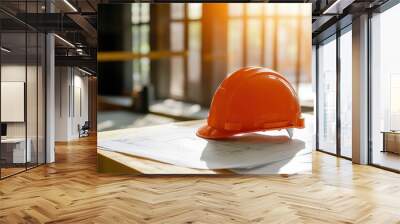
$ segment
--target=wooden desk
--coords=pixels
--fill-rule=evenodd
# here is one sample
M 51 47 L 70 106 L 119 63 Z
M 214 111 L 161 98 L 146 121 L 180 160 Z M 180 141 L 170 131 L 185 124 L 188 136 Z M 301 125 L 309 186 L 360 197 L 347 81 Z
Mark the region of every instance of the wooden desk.
M 380 133 L 384 134 L 383 135 L 383 147 L 382 152 L 390 152 L 398 154 L 400 154 L 400 131 L 384 131 Z
M 2 151 L 2 159 L 5 159 L 5 163 L 20 164 L 31 161 L 31 147 L 32 143 L 30 138 L 24 139 L 26 138 L 4 138 L 6 139 L 1 139 Z M 25 145 L 27 142 L 26 153 L 25 150 Z

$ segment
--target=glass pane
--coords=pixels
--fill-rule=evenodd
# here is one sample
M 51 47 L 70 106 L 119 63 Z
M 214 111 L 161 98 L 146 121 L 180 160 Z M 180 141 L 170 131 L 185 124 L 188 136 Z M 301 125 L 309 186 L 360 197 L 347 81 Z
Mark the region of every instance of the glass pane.
M 277 4 L 266 3 L 268 4 L 264 4 L 264 15 L 267 16 L 273 16 L 275 13 L 277 6 Z
M 132 48 L 133 52 L 140 52 L 140 42 L 141 44 L 140 39 L 141 39 L 140 26 L 138 25 L 133 25 L 132 28 Z
M 180 51 L 184 50 L 184 24 L 181 22 L 172 22 L 170 25 L 170 31 L 171 39 L 170 37 L 171 45 L 171 50 L 174 51 Z
M 24 31 L 19 33 L 2 33 L 1 38 L 2 55 L 1 68 L 1 120 L 2 126 L 1 155 L 2 177 L 8 176 L 25 170 L 26 162 L 31 162 L 31 141 L 26 142 L 26 131 L 25 106 L 26 76 L 26 35 Z
M 243 65 L 243 51 L 242 47 L 243 37 L 243 23 L 241 19 L 231 19 L 230 21 L 229 19 L 228 30 L 228 70 L 227 74 L 229 74 L 242 67 Z
M 149 22 L 150 16 L 150 4 L 148 3 L 141 3 L 140 6 L 141 4 L 140 13 L 140 19 L 142 23 L 144 23 Z
M 190 100 L 200 102 L 201 98 L 200 99 L 201 93 L 201 87 L 199 84 L 201 81 L 201 26 L 201 22 L 189 22 L 189 44 L 188 67 L 188 89 L 191 91 L 188 91 L 188 96 Z
M 239 16 L 243 15 L 243 3 L 228 3 L 228 10 L 229 16 L 235 17 L 233 16 Z
M 323 45 L 320 45 L 318 52 L 319 57 L 318 86 L 319 91 L 317 95 L 319 100 L 318 107 L 319 112 L 318 116 L 319 116 L 318 122 L 319 128 L 319 137 L 318 141 L 319 145 L 319 149 L 332 153 L 336 153 L 336 42 L 337 41 L 333 40 Z
M 200 3 L 188 3 L 188 18 L 193 20 L 196 19 L 200 19 L 202 15 L 202 4 Z
M 171 18 L 174 19 L 178 20 L 179 19 L 183 19 L 184 17 L 184 12 L 185 14 L 184 9 L 185 11 L 184 3 L 171 3 L 170 6 Z
M 150 51 L 149 36 L 149 25 L 142 25 L 140 28 L 140 52 L 143 53 L 148 53 Z
M 298 43 L 297 38 L 299 33 L 298 26 L 299 22 L 295 19 L 281 19 L 277 21 L 278 30 L 277 43 L 277 51 L 278 49 L 277 55 L 278 59 L 277 70 L 283 74 L 284 74 L 293 85 L 297 91 L 298 90 L 296 72 L 297 53 Z M 286 46 L 283 48 L 278 46 Z
M 340 36 L 340 61 L 341 65 L 340 80 L 340 109 L 341 131 L 341 155 L 351 158 L 352 156 L 352 32 L 350 31 Z
M 261 23 L 260 19 L 249 19 L 247 25 L 247 50 L 248 48 L 247 57 L 247 65 L 250 66 L 260 66 L 261 64 L 261 54 L 262 50 L 261 43 L 261 31 L 262 33 Z
M 140 58 L 141 68 L 141 73 L 140 71 L 141 77 L 141 81 L 142 85 L 148 84 L 149 82 L 150 77 L 149 71 L 150 73 L 150 62 L 149 58 L 142 58 L 141 60 Z
M 134 24 L 136 24 L 140 22 L 140 18 L 139 14 L 140 8 L 139 9 L 140 5 L 141 4 L 135 3 L 131 5 L 131 22 Z
M 247 16 L 260 16 L 262 13 L 263 8 L 263 4 L 257 3 L 248 3 L 247 5 L 246 3 L 247 10 L 246 8 L 247 12 Z
M 277 38 L 277 32 L 273 32 L 275 26 L 275 22 L 272 18 L 268 18 L 265 22 L 265 30 L 266 32 L 264 33 L 265 41 L 265 49 L 264 56 L 265 54 L 265 59 L 264 63 L 266 67 L 273 68 L 274 60 L 275 60 L 274 55 L 274 38 Z M 270 5 L 272 4 L 268 4 L 266 5 Z
M 311 20 L 311 12 L 308 14 L 303 16 L 298 22 L 298 27 L 299 31 L 298 35 L 300 35 L 300 41 L 298 41 L 299 46 L 297 47 L 295 60 L 300 60 L 299 63 L 300 82 L 297 91 L 301 104 L 305 106 L 314 106 L 315 91 L 313 90 L 312 77 L 312 73 L 310 65 L 311 63 L 312 57 L 305 57 L 305 55 L 311 55 L 312 47 L 311 49 L 309 44 L 312 42 L 312 26 L 310 22 Z M 307 8 L 311 9 L 311 5 L 307 4 L 303 4 L 307 7 L 302 7 L 302 11 L 308 12 Z M 300 50 L 300 52 L 297 51 Z
M 38 164 L 42 164 L 45 163 L 45 126 L 45 69 L 44 71 L 46 54 L 45 51 L 45 34 L 39 34 L 38 47 L 38 55 L 39 59 L 38 68 Z
M 36 32 L 28 32 L 27 35 L 27 60 L 28 58 L 27 64 L 26 89 L 27 93 L 26 104 L 27 121 L 26 122 L 27 128 L 27 132 L 28 152 L 30 148 L 30 151 L 27 166 L 28 168 L 33 167 L 37 165 L 38 155 L 38 141 L 37 137 L 38 127 L 38 118 L 37 120 L 38 112 L 38 103 L 37 99 L 38 95 L 38 90 L 37 86 L 38 78 L 38 70 L 37 66 L 38 62 L 38 36 Z
M 140 59 L 135 59 L 137 60 L 133 60 L 132 64 L 133 68 L 133 79 L 134 85 L 133 89 L 137 90 L 141 88 L 141 81 L 142 83 L 141 77 L 142 79 L 141 75 L 140 70 L 141 72 L 141 66 Z
M 375 52 L 372 55 L 371 106 L 372 136 L 372 163 L 400 171 L 400 113 L 399 109 L 400 81 L 400 64 L 398 58 L 398 52 L 400 52 L 400 45 L 397 43 L 400 38 L 400 33 L 393 27 L 398 27 L 398 21 L 400 21 L 400 5 L 397 5 L 382 13 L 375 15 L 372 19 L 372 52 Z
M 179 99 L 183 98 L 184 94 L 184 61 L 182 56 L 175 56 L 170 59 L 171 67 L 170 66 L 171 72 L 170 85 L 170 97 Z M 184 26 L 183 22 L 170 22 L 170 45 L 171 51 L 184 51 Z M 184 4 L 179 4 L 182 5 Z
M 171 97 L 182 98 L 184 95 L 184 88 L 183 90 L 184 84 L 184 70 L 183 57 L 177 56 L 175 56 L 171 58 L 171 70 L 170 93 Z

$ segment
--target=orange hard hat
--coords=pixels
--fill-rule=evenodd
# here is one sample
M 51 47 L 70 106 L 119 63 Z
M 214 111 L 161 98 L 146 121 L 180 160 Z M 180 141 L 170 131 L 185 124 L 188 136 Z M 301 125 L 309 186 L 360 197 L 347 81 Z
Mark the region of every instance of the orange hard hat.
M 301 111 L 298 99 L 295 91 L 286 78 L 275 71 L 266 68 L 256 67 L 246 67 L 233 72 L 231 75 L 224 79 L 214 94 L 210 108 L 207 124 L 199 129 L 196 134 L 200 137 L 210 139 L 215 139 L 226 138 L 238 134 L 259 131 L 287 129 L 291 138 L 292 136 L 292 128 L 304 128 L 304 121 L 301 117 Z

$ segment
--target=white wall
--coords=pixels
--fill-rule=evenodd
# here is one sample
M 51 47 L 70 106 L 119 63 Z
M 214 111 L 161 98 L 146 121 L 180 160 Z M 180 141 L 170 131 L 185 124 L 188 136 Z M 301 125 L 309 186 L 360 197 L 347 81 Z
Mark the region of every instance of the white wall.
M 25 64 L 3 64 L 1 67 L 1 82 L 24 82 L 26 89 L 26 101 L 21 103 L 24 104 L 19 112 L 25 114 L 26 111 L 26 121 L 25 118 L 20 122 L 5 122 L 7 125 L 7 138 L 24 138 L 25 134 L 29 140 L 32 158 L 35 163 L 37 158 L 39 163 L 44 163 L 45 155 L 44 157 L 45 151 L 45 121 L 44 108 L 45 104 L 44 102 L 45 98 L 44 81 L 44 75 L 42 72 L 42 66 L 37 66 L 39 67 L 28 65 L 26 68 Z M 3 106 L 1 109 L 4 114 L 5 112 L 12 113 L 16 113 L 16 112 L 6 110 L 19 110 L 17 109 Z M 20 93 L 21 94 L 25 93 L 23 88 Z M 7 97 L 7 95 L 2 95 L 2 98 Z
M 68 121 L 69 113 L 68 109 L 69 107 L 68 100 L 69 102 L 68 90 L 70 82 L 69 69 L 66 67 L 56 67 L 55 70 L 55 141 L 68 141 L 68 127 L 69 129 Z
M 1 65 L 1 81 L 6 82 L 11 81 L 15 81 L 27 83 L 25 79 L 27 74 L 29 86 L 36 85 L 36 81 L 32 80 L 31 76 L 36 76 L 36 67 L 32 66 L 25 67 L 25 65 L 15 65 L 10 64 L 6 65 Z M 25 137 L 25 130 L 26 122 L 7 122 L 7 137 Z M 28 106 L 34 107 L 36 112 L 36 88 L 27 88 L 27 102 Z M 28 138 L 30 133 L 30 129 L 36 130 L 36 113 L 32 113 L 32 110 L 27 109 L 29 113 L 27 114 L 28 122 Z M 1 108 L 1 110 L 7 110 L 7 108 Z M 33 104 L 29 106 L 32 102 Z
M 58 141 L 67 141 L 79 138 L 78 125 L 83 125 L 88 119 L 88 78 L 81 72 L 78 69 L 70 67 L 56 67 L 56 83 L 55 106 L 56 127 L 55 140 Z
M 2 65 L 1 68 L 1 81 L 18 81 L 25 82 L 26 69 L 25 65 L 12 65 L 8 64 L 10 65 Z M 25 137 L 25 122 L 10 122 L 12 123 L 7 123 L 7 137 Z M 1 110 L 5 110 L 8 108 L 1 108 Z M 29 66 L 28 68 L 28 72 L 30 70 Z

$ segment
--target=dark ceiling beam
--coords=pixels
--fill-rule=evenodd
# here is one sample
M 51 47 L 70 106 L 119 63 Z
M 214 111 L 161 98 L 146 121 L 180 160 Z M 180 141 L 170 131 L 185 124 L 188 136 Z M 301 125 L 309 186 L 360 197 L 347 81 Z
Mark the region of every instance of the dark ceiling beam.
M 75 31 L 81 31 L 82 29 L 78 24 L 65 14 L 57 13 L 18 13 L 16 16 L 18 19 L 28 24 L 32 27 L 43 32 L 54 32 Z
M 97 61 L 96 57 L 90 56 L 57 56 L 56 54 L 55 59 L 55 65 L 58 66 L 71 66 L 82 67 L 86 67 L 93 71 L 96 71 L 97 65 Z
M 21 25 L 26 26 L 25 29 L 28 28 L 34 30 L 36 29 L 30 25 L 31 24 L 26 23 L 25 19 L 22 19 L 10 12 L 0 7 L 0 14 L 2 18 L 9 19 L 13 20 L 16 24 L 20 24 Z
M 66 4 L 63 0 L 56 0 L 51 2 L 54 4 L 55 8 L 59 10 L 64 13 L 69 13 L 78 12 L 74 10 L 74 9 L 78 10 L 77 4 L 76 6 L 74 3 L 74 1 L 68 0 L 68 3 L 70 4 Z M 70 5 L 74 8 L 73 10 L 70 6 Z
M 89 38 L 86 38 L 88 43 L 92 46 L 96 46 L 97 42 L 97 29 L 90 24 L 86 18 L 79 14 L 68 14 L 68 17 L 72 20 L 81 28 Z
M 336 34 L 337 30 L 339 30 L 343 29 L 351 24 L 353 16 L 349 14 L 343 17 L 339 20 L 335 19 L 336 20 L 332 23 L 329 23 L 330 25 L 323 29 L 318 33 L 317 34 L 313 34 L 313 38 L 312 42 L 313 44 L 317 44 L 323 41 Z
M 84 34 L 79 42 L 83 42 L 87 45 L 93 47 L 97 47 L 97 31 L 95 27 L 83 16 L 78 13 L 39 13 L 19 13 L 12 18 L 6 17 L 0 20 L 2 26 L 2 30 L 8 30 L 12 31 L 21 30 L 25 30 L 25 24 L 27 24 L 34 29 L 41 32 L 57 32 L 55 33 L 65 32 L 69 34 L 78 32 Z M 76 38 L 71 38 L 74 40 Z
M 323 14 L 343 14 L 343 11 L 354 2 L 356 1 L 354 0 L 337 0 L 324 9 Z
M 60 9 L 64 12 L 68 12 L 64 14 L 70 19 L 75 22 L 75 24 L 79 26 L 81 29 L 86 35 L 87 36 L 86 41 L 90 46 L 96 46 L 97 44 L 97 32 L 96 27 L 91 24 L 81 13 L 83 13 L 79 3 L 80 2 L 68 0 L 69 5 L 63 1 L 55 1 L 54 4 L 56 8 Z M 93 4 L 89 4 L 89 7 L 93 8 Z
M 91 0 L 86 0 L 86 2 L 93 10 L 95 13 L 97 11 L 95 7 L 90 1 Z
M 313 33 L 317 32 L 327 26 L 329 26 L 328 22 L 334 19 L 336 17 L 334 16 L 318 16 L 316 20 L 312 25 L 312 31 Z

